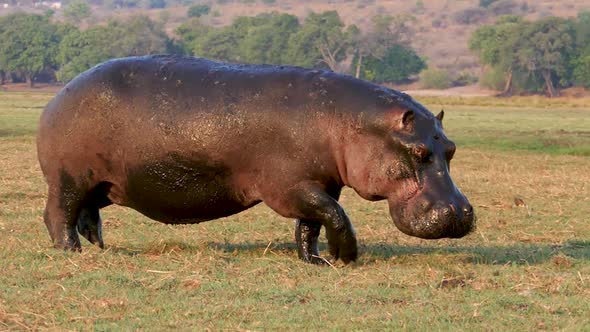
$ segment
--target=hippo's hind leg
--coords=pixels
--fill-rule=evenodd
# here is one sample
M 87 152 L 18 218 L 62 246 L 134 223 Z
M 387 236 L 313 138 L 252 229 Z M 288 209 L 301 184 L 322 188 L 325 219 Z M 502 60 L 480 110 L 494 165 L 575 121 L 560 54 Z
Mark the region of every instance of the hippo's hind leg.
M 112 204 L 112 202 L 107 198 L 107 194 L 112 184 L 105 182 L 101 182 L 86 194 L 83 205 L 80 211 L 77 224 L 77 229 L 80 235 L 81 235 L 93 244 L 97 245 L 101 248 L 104 248 L 104 244 L 102 236 L 102 221 L 100 216 L 99 209 Z
M 93 188 L 89 185 L 90 179 L 83 179 L 77 182 L 73 176 L 62 170 L 59 174 L 58 181 L 49 181 L 48 186 L 48 197 L 44 215 L 44 220 L 55 248 L 60 248 L 81 251 L 81 245 L 78 232 L 91 242 L 103 248 L 104 244 L 102 238 L 102 224 L 99 213 L 100 208 L 112 204 L 105 194 L 109 187 L 109 183 L 101 183 Z
M 307 262 L 315 264 L 323 264 L 326 262 L 319 256 L 318 241 L 322 224 L 322 223 L 318 221 L 307 219 L 297 219 L 295 230 L 295 236 L 299 258 Z M 338 200 L 340 195 L 341 189 L 336 189 L 329 192 L 328 193 L 333 199 Z
M 81 246 L 76 227 L 83 202 L 84 197 L 84 193 L 79 190 L 72 177 L 63 172 L 58 183 L 49 183 L 48 189 L 48 196 L 44 216 L 44 220 L 52 240 L 55 247 L 73 250 L 81 250 Z
M 104 243 L 102 237 L 102 221 L 100 217 L 99 210 L 97 207 L 92 206 L 82 208 L 80 212 L 77 225 L 77 229 L 80 235 L 81 235 L 93 244 L 97 245 L 101 248 L 104 248 Z

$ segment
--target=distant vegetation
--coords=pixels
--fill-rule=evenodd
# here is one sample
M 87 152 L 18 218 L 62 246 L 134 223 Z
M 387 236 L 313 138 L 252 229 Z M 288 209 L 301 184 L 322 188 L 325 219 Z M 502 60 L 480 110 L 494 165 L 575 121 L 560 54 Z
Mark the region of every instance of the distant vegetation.
M 388 16 L 375 16 L 371 30 L 362 31 L 353 25 L 346 27 L 335 10 L 310 14 L 302 23 L 293 15 L 276 13 L 264 14 L 253 17 L 238 17 L 231 25 L 218 28 L 205 25 L 197 18 L 208 13 L 209 7 L 193 6 L 187 14 L 194 17 L 177 29 L 175 38 L 167 35 L 162 24 L 144 16 L 137 16 L 125 21 L 112 20 L 105 25 L 92 26 L 86 29 L 81 29 L 71 23 L 83 21 L 88 9 L 73 1 L 69 6 L 68 23 L 62 23 L 52 20 L 51 14 L 41 15 L 20 13 L 0 18 L 0 69 L 3 79 L 8 75 L 14 80 L 25 79 L 32 87 L 36 77 L 43 73 L 50 76 L 54 74 L 57 81 L 66 82 L 93 66 L 110 58 L 160 53 L 186 54 L 206 57 L 223 61 L 253 63 L 286 64 L 348 72 L 360 77 L 380 82 L 403 81 L 425 69 L 425 63 L 407 43 L 407 19 L 399 19 Z M 354 64 L 345 63 L 354 55 Z
M 475 83 L 478 79 L 473 70 L 436 65 L 436 60 L 418 52 L 414 46 L 420 37 L 415 16 L 407 14 L 392 15 L 376 15 L 360 28 L 353 24 L 346 25 L 337 11 L 309 12 L 303 20 L 288 13 L 271 12 L 249 17 L 239 15 L 228 25 L 214 26 L 210 21 L 220 14 L 217 7 L 221 2 L 195 4 L 191 1 L 153 0 L 118 0 L 90 1 L 72 0 L 57 14 L 51 10 L 42 15 L 19 13 L 0 17 L 0 83 L 26 81 L 33 85 L 35 80 L 67 82 L 80 73 L 109 58 L 160 53 L 171 53 L 200 56 L 228 62 L 282 64 L 329 69 L 379 83 L 407 83 L 419 78 L 422 86 L 428 88 L 444 88 Z M 479 81 L 481 85 L 499 90 L 505 95 L 528 93 L 544 93 L 550 96 L 558 96 L 561 89 L 573 86 L 590 87 L 590 34 L 590 13 L 582 12 L 577 17 L 568 19 L 549 16 L 533 21 L 518 16 L 502 14 L 528 11 L 528 4 L 507 0 L 479 0 L 479 6 L 454 11 L 449 19 L 460 25 L 480 25 L 469 37 L 469 49 L 476 55 L 484 69 Z M 166 26 L 171 14 L 161 10 L 158 20 L 140 15 L 98 23 L 92 11 L 97 5 L 112 8 L 165 8 L 175 5 L 184 6 L 184 19 L 176 24 L 173 30 Z M 426 3 L 418 1 L 415 9 L 417 13 L 425 11 Z M 436 24 L 449 24 L 447 19 Z M 484 26 L 480 22 L 494 22 Z
M 575 85 L 590 87 L 590 13 L 582 13 L 575 19 L 565 19 L 554 17 L 547 17 L 534 22 L 527 21 L 517 16 L 503 16 L 493 25 L 482 26 L 474 32 L 468 46 L 479 55 L 481 63 L 487 66 L 488 74 L 493 77 L 485 81 L 489 86 L 502 90 L 504 95 L 510 95 L 521 92 L 543 92 L 552 97 L 559 95 L 559 89 Z

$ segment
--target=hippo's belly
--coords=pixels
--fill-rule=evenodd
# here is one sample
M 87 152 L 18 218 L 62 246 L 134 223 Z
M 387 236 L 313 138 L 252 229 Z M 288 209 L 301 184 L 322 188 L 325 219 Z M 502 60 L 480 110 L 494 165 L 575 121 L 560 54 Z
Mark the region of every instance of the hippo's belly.
M 242 211 L 260 202 L 246 199 L 240 195 L 231 183 L 232 172 L 228 168 L 218 164 L 214 165 L 204 162 L 184 160 L 176 157 L 171 160 L 150 163 L 129 169 L 122 201 L 123 205 L 130 207 L 155 220 L 166 223 L 196 223 L 228 216 Z

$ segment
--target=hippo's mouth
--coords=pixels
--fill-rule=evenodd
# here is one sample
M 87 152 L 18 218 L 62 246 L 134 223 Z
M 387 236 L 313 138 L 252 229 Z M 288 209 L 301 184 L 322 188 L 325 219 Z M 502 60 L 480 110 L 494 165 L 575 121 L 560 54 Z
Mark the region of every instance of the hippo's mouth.
M 405 234 L 415 237 L 426 239 L 457 238 L 463 237 L 474 231 L 476 226 L 476 218 L 472 210 L 465 212 L 454 211 L 450 208 L 439 208 L 436 206 L 431 208 L 425 212 L 414 212 L 408 204 L 397 208 L 390 209 L 390 213 L 396 227 Z

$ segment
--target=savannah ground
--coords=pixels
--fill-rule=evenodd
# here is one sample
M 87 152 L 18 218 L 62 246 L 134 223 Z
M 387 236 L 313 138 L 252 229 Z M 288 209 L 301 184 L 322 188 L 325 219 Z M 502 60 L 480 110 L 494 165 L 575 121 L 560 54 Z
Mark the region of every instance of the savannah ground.
M 56 329 L 63 330 L 141 329 L 146 330 L 184 329 L 239 330 L 374 330 L 393 329 L 416 330 L 590 330 L 590 127 L 590 99 L 549 99 L 532 97 L 509 99 L 445 97 L 417 97 L 435 112 L 444 107 L 446 133 L 459 145 L 452 165 L 452 176 L 477 210 L 478 229 L 468 237 L 457 240 L 428 241 L 409 237 L 395 229 L 384 202 L 373 203 L 361 200 L 352 190 L 345 190 L 341 201 L 357 229 L 361 254 L 359 261 L 348 266 L 318 267 L 298 261 L 293 240 L 293 221 L 281 218 L 262 204 L 230 218 L 195 225 L 169 226 L 153 221 L 129 209 L 113 206 L 102 210 L 106 250 L 101 250 L 83 241 L 83 254 L 52 250 L 42 217 L 47 190 L 36 159 L 35 134 L 38 115 L 53 93 L 0 92 L 0 330 Z M 525 202 L 515 205 L 515 197 Z

